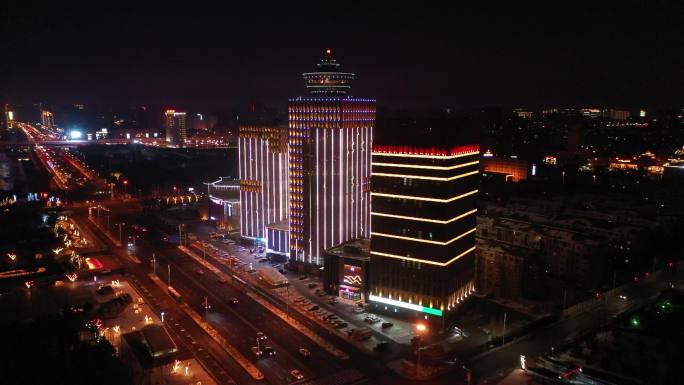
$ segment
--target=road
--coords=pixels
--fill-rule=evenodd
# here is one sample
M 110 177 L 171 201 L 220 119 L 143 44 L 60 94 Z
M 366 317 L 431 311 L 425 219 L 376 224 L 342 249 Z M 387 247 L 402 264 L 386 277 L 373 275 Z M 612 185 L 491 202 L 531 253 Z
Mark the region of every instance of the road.
M 159 240 L 159 236 L 151 229 L 148 234 L 136 239 L 135 247 L 121 249 L 122 260 L 142 276 L 156 269 L 161 280 L 168 281 L 168 269 L 170 265 L 172 286 L 181 293 L 185 302 L 200 314 L 205 314 L 210 324 L 215 328 L 246 357 L 255 363 L 264 374 L 269 382 L 276 384 L 288 384 L 294 382 L 289 372 L 294 369 L 300 370 L 305 376 L 305 380 L 322 379 L 322 383 L 352 384 L 365 383 L 365 380 L 345 381 L 345 378 L 357 378 L 359 373 L 355 369 L 359 362 L 364 362 L 365 366 L 380 370 L 385 376 L 386 368 L 381 364 L 368 363 L 367 357 L 357 352 L 355 362 L 339 360 L 246 295 L 243 287 L 237 287 L 230 283 L 220 283 L 217 276 L 205 269 L 181 252 L 175 246 Z M 257 331 L 261 331 L 269 337 L 265 344 L 274 348 L 277 354 L 275 358 L 256 359 L 250 348 L 256 345 L 255 340 Z M 121 237 L 125 240 L 135 233 L 140 236 L 131 226 L 135 221 L 131 218 L 118 218 L 113 212 L 111 221 L 127 220 Z M 298 350 L 303 347 L 311 351 L 311 357 L 307 359 L 300 355 Z M 136 265 L 125 255 L 129 252 L 133 253 L 142 263 Z M 240 301 L 238 305 L 230 305 L 227 300 L 233 296 Z M 206 296 L 211 307 L 210 311 L 206 311 L 203 304 Z M 319 334 L 329 339 L 325 330 L 318 330 Z M 156 267 L 152 262 L 152 253 L 156 253 Z M 354 349 L 350 346 L 345 346 L 345 353 Z M 200 269 L 204 272 L 200 276 L 196 271 Z
M 215 342 L 187 315 L 179 307 L 165 292 L 151 281 L 147 275 L 151 269 L 145 264 L 136 264 L 129 258 L 125 249 L 118 248 L 95 226 L 88 221 L 86 210 L 77 210 L 76 215 L 79 222 L 89 228 L 91 232 L 95 234 L 127 268 L 132 283 L 138 287 L 146 297 L 147 301 L 159 311 L 165 311 L 165 321 L 177 343 L 192 353 L 212 375 L 216 379 L 222 384 L 229 384 L 233 383 L 244 384 L 271 383 L 267 381 L 255 381 Z
M 608 322 L 613 317 L 623 312 L 642 307 L 652 298 L 656 296 L 672 282 L 676 282 L 682 279 L 684 270 L 679 266 L 666 269 L 627 287 L 620 293 L 626 296 L 627 300 L 622 300 L 617 297 L 594 309 L 576 316 L 559 321 L 534 332 L 497 350 L 473 360 L 468 365 L 477 379 L 484 379 L 506 373 L 512 368 L 519 366 L 519 355 L 533 357 L 552 352 L 552 348 L 562 346 L 576 337 L 578 333 L 593 330 Z

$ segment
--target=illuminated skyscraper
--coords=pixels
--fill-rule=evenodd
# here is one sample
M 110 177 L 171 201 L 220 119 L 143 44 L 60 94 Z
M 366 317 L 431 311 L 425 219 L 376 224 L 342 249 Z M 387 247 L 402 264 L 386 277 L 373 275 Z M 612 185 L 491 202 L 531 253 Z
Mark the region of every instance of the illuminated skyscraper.
M 240 224 L 242 237 L 252 239 L 265 239 L 267 235 L 267 226 L 283 221 L 287 218 L 288 214 L 287 204 L 288 200 L 288 132 L 286 127 L 268 126 L 244 126 L 240 128 L 238 145 L 239 153 L 240 199 Z M 276 250 L 285 254 L 286 250 Z M 286 243 L 281 246 L 287 247 Z
M 476 198 L 479 160 L 479 145 L 447 147 L 445 142 L 435 147 L 375 145 L 372 154 L 372 221 L 370 271 L 370 301 L 384 308 L 390 306 L 398 310 L 407 309 L 439 317 L 456 308 L 458 304 L 474 290 L 473 276 L 476 221 Z
M 10 130 L 13 126 L 14 117 L 14 113 L 10 108 L 9 104 L 5 104 L 3 113 L 0 117 L 0 129 Z
M 166 141 L 179 147 L 183 147 L 187 138 L 186 131 L 186 113 L 173 110 L 165 110 L 165 119 Z
M 41 109 L 41 124 L 43 128 L 52 129 L 54 128 L 54 118 L 53 113 L 47 110 Z
M 375 100 L 349 97 L 354 74 L 341 71 L 341 67 L 327 49 L 325 58 L 318 64 L 315 72 L 303 73 L 303 79 L 311 96 L 289 99 L 289 149 L 290 205 L 289 210 L 290 258 L 297 262 L 312 265 L 321 265 L 324 250 L 351 239 L 370 236 L 370 161 L 373 130 L 375 121 Z

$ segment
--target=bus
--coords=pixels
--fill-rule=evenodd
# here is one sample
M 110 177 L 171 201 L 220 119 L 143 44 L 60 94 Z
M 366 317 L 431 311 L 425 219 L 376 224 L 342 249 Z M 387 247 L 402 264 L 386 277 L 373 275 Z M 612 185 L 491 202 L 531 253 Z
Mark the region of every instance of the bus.
M 175 299 L 180 302 L 182 302 L 182 297 L 179 292 L 172 287 L 173 286 L 168 286 L 168 293 Z

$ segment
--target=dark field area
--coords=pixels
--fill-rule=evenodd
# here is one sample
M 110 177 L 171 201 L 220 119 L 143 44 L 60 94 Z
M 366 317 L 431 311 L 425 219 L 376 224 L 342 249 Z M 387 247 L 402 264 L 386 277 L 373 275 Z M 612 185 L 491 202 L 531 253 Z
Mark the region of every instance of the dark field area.
M 111 182 L 117 183 L 117 189 L 124 190 L 132 195 L 145 194 L 161 195 L 174 193 L 173 187 L 186 191 L 190 187 L 194 187 L 195 191 L 204 191 L 202 183 L 216 180 L 218 176 L 226 176 L 237 177 L 237 149 L 212 149 L 208 150 L 155 148 L 132 145 L 93 145 L 76 148 L 73 152 L 93 168 L 104 178 Z M 127 187 L 122 185 L 124 179 L 128 181 Z

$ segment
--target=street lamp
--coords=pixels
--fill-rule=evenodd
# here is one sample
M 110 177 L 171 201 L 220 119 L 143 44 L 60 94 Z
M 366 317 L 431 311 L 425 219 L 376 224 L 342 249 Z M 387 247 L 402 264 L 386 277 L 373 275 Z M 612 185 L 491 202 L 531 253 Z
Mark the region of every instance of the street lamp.
M 122 225 L 126 224 L 122 222 L 120 223 L 118 223 L 119 231 L 119 243 L 123 242 L 122 241 Z
M 420 378 L 421 358 L 421 345 L 422 335 L 427 331 L 427 327 L 424 323 L 420 323 L 415 325 L 416 331 L 417 331 L 419 336 L 418 341 L 417 352 L 416 375 L 417 378 Z

